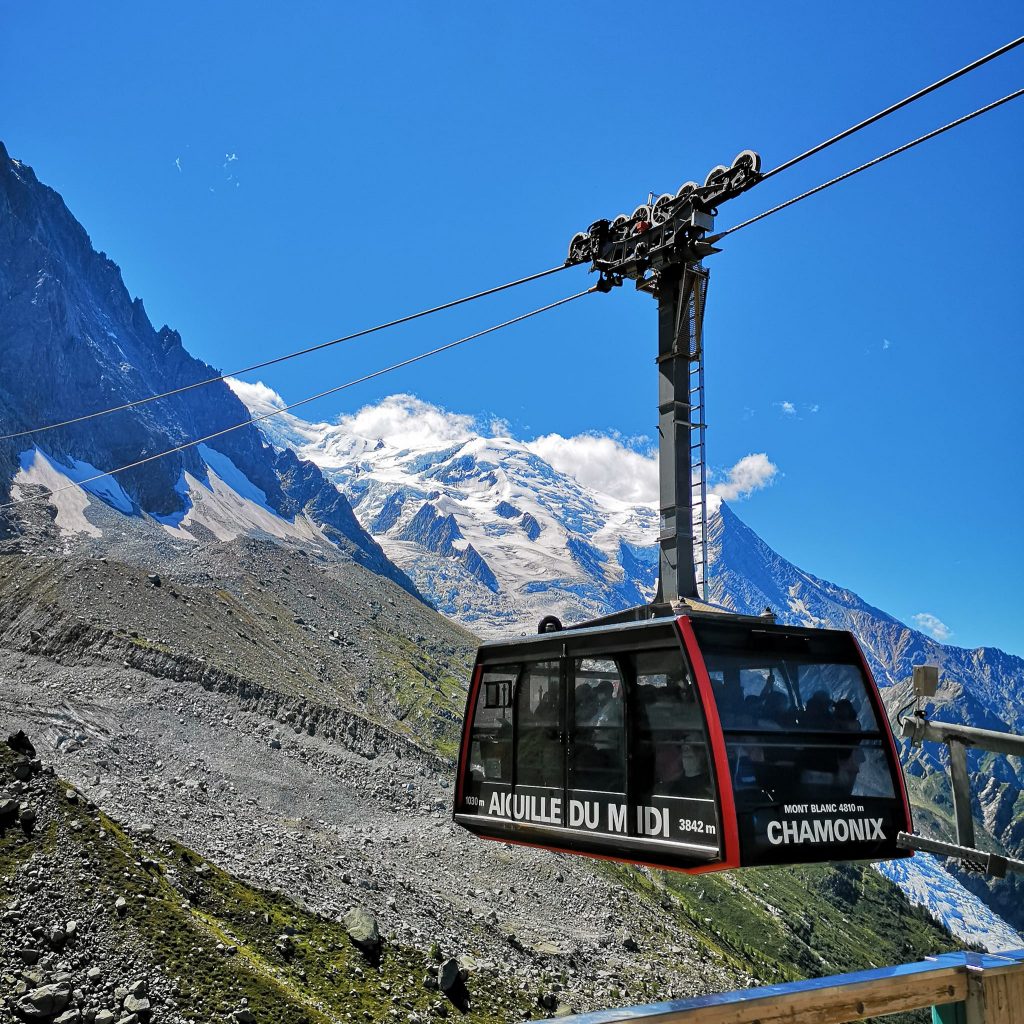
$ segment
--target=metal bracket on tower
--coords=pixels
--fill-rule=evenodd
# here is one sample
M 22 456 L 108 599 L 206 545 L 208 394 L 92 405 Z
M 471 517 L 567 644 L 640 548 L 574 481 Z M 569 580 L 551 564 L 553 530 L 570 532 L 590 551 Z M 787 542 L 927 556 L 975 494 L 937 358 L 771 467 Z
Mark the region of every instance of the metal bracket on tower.
M 713 228 L 717 206 L 749 189 L 760 180 L 760 157 L 749 149 L 736 156 L 731 167 L 720 165 L 710 171 L 703 186 L 687 181 L 675 195 L 667 194 L 611 220 L 600 220 L 571 239 L 566 265 L 590 262 L 605 282 L 621 283 L 627 277 L 658 300 L 660 536 L 660 572 L 656 603 L 706 597 L 707 545 L 707 494 L 704 402 L 703 321 L 708 275 L 701 262 L 704 256 L 720 251 L 703 239 Z

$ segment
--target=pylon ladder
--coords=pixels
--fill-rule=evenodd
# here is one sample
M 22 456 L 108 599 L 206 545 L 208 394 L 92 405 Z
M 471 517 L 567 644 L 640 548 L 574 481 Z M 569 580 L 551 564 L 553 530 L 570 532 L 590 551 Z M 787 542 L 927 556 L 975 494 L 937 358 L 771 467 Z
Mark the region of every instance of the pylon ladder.
M 691 473 L 691 506 L 693 521 L 694 568 L 696 584 L 700 598 L 707 601 L 708 546 L 706 435 L 704 364 L 702 339 L 700 334 L 691 330 L 691 339 L 697 340 L 696 351 L 691 350 L 689 369 L 689 395 L 691 407 L 690 438 Z

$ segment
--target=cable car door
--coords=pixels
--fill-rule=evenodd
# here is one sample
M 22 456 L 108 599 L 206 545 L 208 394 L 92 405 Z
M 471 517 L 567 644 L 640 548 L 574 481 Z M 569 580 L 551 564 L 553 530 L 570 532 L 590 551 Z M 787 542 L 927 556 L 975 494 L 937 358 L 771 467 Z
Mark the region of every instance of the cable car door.
M 523 665 L 515 685 L 515 764 L 510 817 L 514 820 L 540 826 L 563 827 L 566 754 L 565 733 L 565 693 L 564 664 L 561 658 L 546 661 L 530 662 Z

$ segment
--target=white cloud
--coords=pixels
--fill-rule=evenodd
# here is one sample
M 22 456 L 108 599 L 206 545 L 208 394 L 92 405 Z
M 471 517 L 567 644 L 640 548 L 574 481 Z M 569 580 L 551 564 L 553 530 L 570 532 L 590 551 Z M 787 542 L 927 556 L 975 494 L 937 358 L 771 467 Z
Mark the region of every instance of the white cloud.
M 914 623 L 923 631 L 927 633 L 937 640 L 944 643 L 953 636 L 953 631 L 935 615 L 926 612 L 915 614 L 912 618 Z
M 180 174 L 182 170 L 181 160 L 180 156 L 176 157 L 174 162 L 177 169 Z
M 238 160 L 237 154 L 233 153 L 225 154 L 225 167 L 227 163 L 233 162 Z
M 808 407 L 808 411 L 812 414 L 817 414 L 820 409 L 820 405 L 815 403 Z
M 777 403 L 784 414 L 790 416 L 795 416 L 797 411 L 795 404 L 789 401 L 781 401 L 783 402 Z
M 882 351 L 888 350 L 891 346 L 891 342 L 887 338 L 883 338 L 882 343 Z
M 727 472 L 725 480 L 710 487 L 708 492 L 725 500 L 732 501 L 740 499 L 767 486 L 772 482 L 778 471 L 778 467 L 770 461 L 765 453 L 752 453 L 742 458 Z
M 512 430 L 510 422 L 505 418 L 497 416 L 492 416 L 488 422 L 487 431 L 488 435 L 494 437 L 512 437 Z
M 275 409 L 282 409 L 286 404 L 283 398 L 276 391 L 260 382 L 247 382 L 234 378 L 229 377 L 225 381 L 239 399 L 249 408 L 253 415 L 259 415 Z
M 526 444 L 528 449 L 547 461 L 553 468 L 574 478 L 581 484 L 623 501 L 634 503 L 652 504 L 658 500 L 658 460 L 656 455 L 643 454 L 633 450 L 612 437 L 586 433 L 567 438 L 558 434 L 548 434 Z
M 658 453 L 646 451 L 647 438 L 631 438 L 624 443 L 619 437 L 590 433 L 566 437 L 554 432 L 523 444 L 526 448 L 547 461 L 554 468 L 582 484 L 626 503 L 655 504 L 658 499 Z M 454 413 L 408 394 L 395 394 L 337 419 L 337 424 L 344 432 L 373 441 L 378 438 L 399 449 L 429 448 L 466 441 L 479 436 L 511 436 L 509 422 L 494 416 L 483 422 L 470 415 Z M 710 495 L 736 501 L 769 484 L 778 471 L 764 453 L 746 455 L 728 471 L 724 480 L 708 489 Z M 254 416 L 284 407 L 285 401 L 276 391 L 260 382 L 252 383 L 230 378 L 226 382 Z
M 463 441 L 479 436 L 482 432 L 473 416 L 453 413 L 408 394 L 396 394 L 382 399 L 379 403 L 365 406 L 353 414 L 340 417 L 336 424 L 348 432 L 372 440 L 379 438 L 398 448 L 427 448 L 432 446 Z

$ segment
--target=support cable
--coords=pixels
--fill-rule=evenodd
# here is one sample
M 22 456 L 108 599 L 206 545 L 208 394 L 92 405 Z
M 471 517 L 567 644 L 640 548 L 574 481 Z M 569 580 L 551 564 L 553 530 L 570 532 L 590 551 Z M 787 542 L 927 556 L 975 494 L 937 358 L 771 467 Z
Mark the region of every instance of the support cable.
M 551 303 L 511 319 L 406 359 L 303 399 L 258 415 L 206 435 L 124 465 L 49 490 L 44 494 L 36 494 L 18 498 L 0 505 L 0 511 L 19 505 L 48 499 L 59 493 L 84 486 L 182 451 L 297 408 L 426 359 L 564 305 L 600 289 L 595 286 Z
M 721 239 L 787 208 L 809 197 L 825 190 L 867 169 L 883 162 L 970 120 L 1024 95 L 1024 89 L 1020 89 L 991 103 L 867 162 L 751 218 L 721 232 L 707 237 L 706 242 L 714 244 Z
M 79 423 L 116 412 L 128 410 L 148 403 L 180 394 L 197 388 L 268 367 L 301 356 L 310 354 L 436 313 L 540 279 L 566 269 L 564 264 L 550 269 L 390 321 L 321 343 L 167 391 L 57 422 L 0 436 L 1 441 L 39 433 Z
M 894 104 L 763 174 L 759 180 L 760 183 L 816 154 L 910 104 L 1024 43 L 1023 35 L 997 49 Z

